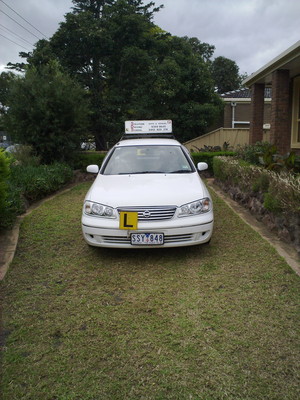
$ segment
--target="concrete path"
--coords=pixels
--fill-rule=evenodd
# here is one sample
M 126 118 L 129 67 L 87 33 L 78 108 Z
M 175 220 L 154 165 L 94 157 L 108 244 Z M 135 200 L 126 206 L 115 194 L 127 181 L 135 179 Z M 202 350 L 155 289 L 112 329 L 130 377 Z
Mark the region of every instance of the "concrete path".
M 274 234 L 268 231 L 264 225 L 256 220 L 250 213 L 224 193 L 218 187 L 213 184 L 213 179 L 208 179 L 208 185 L 211 189 L 228 204 L 231 209 L 237 214 L 249 225 L 255 230 L 276 249 L 280 256 L 282 256 L 294 271 L 300 276 L 300 259 L 295 249 L 291 246 L 279 240 L 279 238 Z M 48 201 L 58 194 L 65 192 L 71 189 L 74 185 L 71 186 L 35 204 L 28 209 L 26 213 L 18 218 L 13 228 L 2 234 L 0 234 L 0 280 L 3 280 L 11 262 L 12 262 L 18 242 L 20 225 L 24 217 L 32 212 L 36 208 L 40 206 L 43 202 Z

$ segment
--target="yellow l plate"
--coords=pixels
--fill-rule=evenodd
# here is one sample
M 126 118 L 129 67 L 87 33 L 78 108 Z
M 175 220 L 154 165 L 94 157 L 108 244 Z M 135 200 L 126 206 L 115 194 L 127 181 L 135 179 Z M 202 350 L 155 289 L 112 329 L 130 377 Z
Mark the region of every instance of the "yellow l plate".
M 138 213 L 136 212 L 128 212 L 124 211 L 126 212 L 120 212 L 120 221 L 119 228 L 125 230 L 136 230 L 138 225 Z

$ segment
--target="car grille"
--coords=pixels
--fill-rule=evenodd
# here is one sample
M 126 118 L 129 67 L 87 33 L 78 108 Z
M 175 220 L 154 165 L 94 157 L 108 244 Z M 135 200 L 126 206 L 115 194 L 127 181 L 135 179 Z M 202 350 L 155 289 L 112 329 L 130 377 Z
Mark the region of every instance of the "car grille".
M 170 206 L 158 207 L 160 206 L 153 207 L 149 206 L 151 207 L 122 207 L 118 208 L 118 212 L 126 212 L 124 211 L 133 212 L 137 212 L 138 214 L 138 221 L 156 221 L 167 220 L 171 219 L 174 215 L 176 210 L 176 206 Z
M 193 234 L 182 234 L 180 235 L 165 235 L 164 238 L 164 242 L 165 244 L 170 243 L 175 243 L 188 242 L 192 240 L 193 236 Z M 103 243 L 112 244 L 130 244 L 130 238 L 126 236 L 102 236 Z

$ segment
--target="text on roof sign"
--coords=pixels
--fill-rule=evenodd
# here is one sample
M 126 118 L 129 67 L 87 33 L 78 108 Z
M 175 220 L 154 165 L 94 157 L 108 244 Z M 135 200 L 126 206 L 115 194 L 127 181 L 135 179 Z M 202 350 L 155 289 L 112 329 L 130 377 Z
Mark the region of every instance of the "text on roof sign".
M 147 121 L 140 120 L 136 121 L 125 121 L 125 133 L 131 134 L 152 133 L 172 133 L 172 121 L 170 120 L 149 120 Z

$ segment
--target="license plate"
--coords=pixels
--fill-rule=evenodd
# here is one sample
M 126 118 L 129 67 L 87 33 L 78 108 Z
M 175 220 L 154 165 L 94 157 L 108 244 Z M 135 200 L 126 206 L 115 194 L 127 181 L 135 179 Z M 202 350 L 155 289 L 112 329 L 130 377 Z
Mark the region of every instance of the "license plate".
M 135 233 L 131 234 L 131 244 L 134 245 L 160 245 L 164 244 L 164 234 L 160 233 Z

